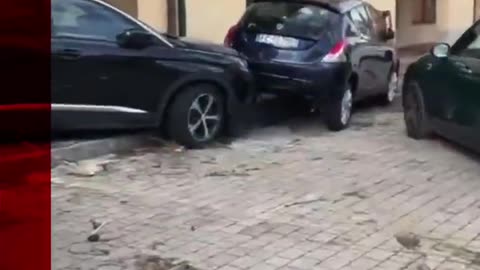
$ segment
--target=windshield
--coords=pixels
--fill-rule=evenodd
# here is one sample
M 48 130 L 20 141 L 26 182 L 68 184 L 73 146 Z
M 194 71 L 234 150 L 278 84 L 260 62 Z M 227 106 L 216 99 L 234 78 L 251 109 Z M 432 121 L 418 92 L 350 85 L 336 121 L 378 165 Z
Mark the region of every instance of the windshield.
M 340 32 L 341 15 L 322 7 L 298 3 L 272 2 L 262 2 L 251 5 L 247 11 L 242 21 L 247 28 L 247 31 L 252 31 L 285 36 L 289 36 L 317 40 L 336 29 Z
M 465 33 L 452 48 L 452 53 L 458 55 L 477 58 L 480 57 L 480 22 L 477 22 L 474 26 Z

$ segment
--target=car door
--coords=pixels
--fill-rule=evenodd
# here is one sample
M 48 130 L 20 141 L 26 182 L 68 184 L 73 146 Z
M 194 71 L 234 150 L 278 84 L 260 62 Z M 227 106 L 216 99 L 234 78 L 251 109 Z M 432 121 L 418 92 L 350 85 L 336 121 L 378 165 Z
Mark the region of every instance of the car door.
M 361 5 L 348 12 L 347 16 L 350 22 L 347 26 L 347 38 L 351 48 L 351 59 L 354 69 L 357 73 L 359 78 L 357 95 L 357 99 L 376 94 L 381 86 L 384 78 L 382 76 L 383 73 L 377 65 L 378 61 L 385 58 L 385 52 L 379 49 L 372 27 L 367 10 L 366 10 L 364 5 Z
M 54 120 L 61 120 L 63 128 L 83 128 L 114 127 L 126 125 L 138 126 L 146 124 L 143 120 L 150 121 L 150 112 L 155 111 L 158 100 L 158 93 L 164 86 L 165 79 L 169 74 L 169 70 L 159 65 L 162 55 L 168 58 L 172 53 L 171 48 L 160 42 L 156 47 L 141 49 L 122 48 L 117 41 L 118 35 L 131 29 L 145 30 L 140 25 L 112 9 L 95 1 L 85 0 L 53 0 L 52 5 L 53 28 L 52 34 L 52 111 L 55 115 Z
M 454 136 L 462 143 L 464 143 L 480 151 L 480 21 L 467 31 L 452 48 L 451 54 L 448 60 L 451 68 L 452 84 L 448 90 L 448 97 L 453 101 L 445 103 L 444 118 L 449 120 L 449 129 L 455 131 Z

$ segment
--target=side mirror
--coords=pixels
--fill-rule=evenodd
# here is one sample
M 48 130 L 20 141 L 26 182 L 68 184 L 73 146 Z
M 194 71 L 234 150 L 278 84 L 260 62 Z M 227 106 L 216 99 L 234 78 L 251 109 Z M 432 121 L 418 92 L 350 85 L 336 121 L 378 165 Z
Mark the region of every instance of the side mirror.
M 151 34 L 143 30 L 126 30 L 126 31 L 122 33 L 117 36 L 117 42 L 121 47 L 135 49 L 142 49 L 151 46 L 155 44 L 155 37 Z
M 431 49 L 431 53 L 434 57 L 441 58 L 445 58 L 449 56 L 450 52 L 450 45 L 445 43 L 440 43 L 436 45 Z

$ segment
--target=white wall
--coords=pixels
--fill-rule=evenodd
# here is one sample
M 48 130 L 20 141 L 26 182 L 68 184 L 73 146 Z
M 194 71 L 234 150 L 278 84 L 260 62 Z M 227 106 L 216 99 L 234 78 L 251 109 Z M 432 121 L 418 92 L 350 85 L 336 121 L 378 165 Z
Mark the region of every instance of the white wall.
M 441 42 L 453 43 L 473 22 L 473 0 L 437 0 L 437 24 L 414 25 L 412 22 L 414 9 L 416 0 L 397 0 L 398 23 L 397 28 L 397 46 L 401 47 L 415 44 Z

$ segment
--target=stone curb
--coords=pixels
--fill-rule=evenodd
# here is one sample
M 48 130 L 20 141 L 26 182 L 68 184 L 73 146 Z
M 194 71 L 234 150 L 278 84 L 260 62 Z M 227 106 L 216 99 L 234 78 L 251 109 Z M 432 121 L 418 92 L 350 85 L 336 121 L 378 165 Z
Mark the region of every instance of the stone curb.
M 134 135 L 91 140 L 81 141 L 65 146 L 54 147 L 51 151 L 51 168 L 55 167 L 61 164 L 65 161 L 72 162 L 76 162 L 81 160 L 90 159 L 114 153 L 127 152 L 138 148 L 150 146 L 158 146 L 163 144 L 161 140 L 151 135 L 141 134 L 143 135 Z

